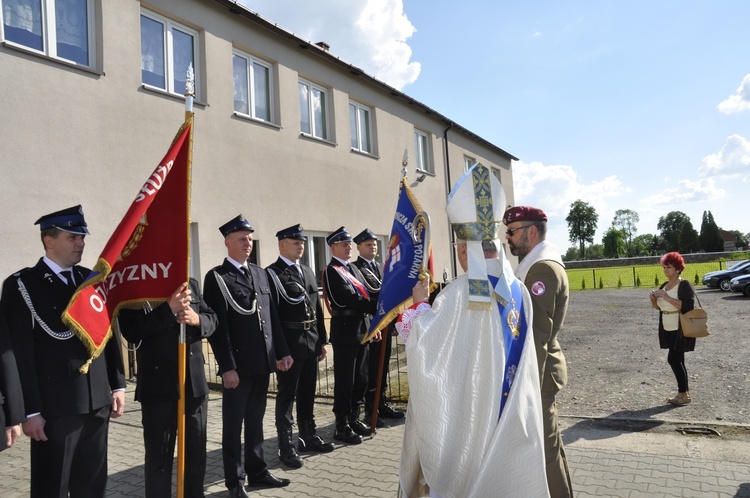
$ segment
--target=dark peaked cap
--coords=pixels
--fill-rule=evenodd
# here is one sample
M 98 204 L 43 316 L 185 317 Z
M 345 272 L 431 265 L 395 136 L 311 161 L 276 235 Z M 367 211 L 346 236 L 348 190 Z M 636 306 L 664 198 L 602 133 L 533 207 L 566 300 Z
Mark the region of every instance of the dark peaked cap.
M 367 241 L 365 240 L 377 239 L 377 238 L 373 232 L 368 228 L 366 228 L 360 233 L 356 236 L 355 236 L 353 240 L 356 244 L 360 244 L 362 242 Z
M 352 237 L 346 230 L 344 226 L 342 226 L 336 230 L 327 237 L 326 236 L 326 241 L 329 246 L 339 242 L 352 241 Z
M 224 237 L 225 237 L 234 232 L 239 231 L 245 231 L 254 232 L 254 228 L 250 224 L 244 217 L 242 214 L 241 214 L 231 220 L 218 228 Z
M 81 205 L 77 205 L 72 207 L 51 213 L 41 217 L 34 223 L 40 225 L 41 231 L 51 228 L 56 228 L 73 234 L 88 235 L 89 233 L 84 217 Z
M 276 235 L 279 241 L 285 239 L 306 240 L 302 233 L 303 229 L 299 223 L 290 227 L 284 229 L 277 232 Z

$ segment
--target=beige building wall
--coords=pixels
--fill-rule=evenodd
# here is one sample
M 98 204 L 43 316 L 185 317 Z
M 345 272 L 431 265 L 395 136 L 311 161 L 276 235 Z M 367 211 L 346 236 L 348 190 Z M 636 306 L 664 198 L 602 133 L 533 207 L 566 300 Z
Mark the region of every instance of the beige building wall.
M 415 192 L 432 220 L 433 247 L 437 279 L 454 268 L 445 204 L 449 187 L 464 171 L 464 157 L 471 157 L 495 169 L 512 205 L 511 155 L 417 101 L 337 59 L 332 54 L 279 29 L 268 29 L 269 23 L 225 0 L 154 0 L 150 2 L 93 0 L 97 20 L 96 67 L 91 71 L 4 43 L 0 44 L 0 211 L 5 221 L 0 272 L 3 277 L 22 267 L 32 265 L 43 253 L 35 221 L 40 215 L 81 203 L 91 230 L 83 265 L 91 266 L 148 175 L 162 158 L 184 118 L 184 99 L 145 88 L 141 80 L 140 14 L 143 7 L 199 31 L 198 73 L 200 86 L 195 108 L 192 207 L 201 276 L 227 254 L 217 227 L 242 212 L 256 229 L 259 263 L 264 266 L 277 258 L 275 231 L 300 222 L 307 231 L 323 235 L 344 224 L 353 235 L 368 227 L 386 240 L 391 230 L 405 148 L 410 152 L 409 182 L 415 181 L 414 127 L 428 134 L 434 174 L 420 183 Z M 236 48 L 272 63 L 275 123 L 266 123 L 237 116 L 234 112 L 232 50 Z M 331 138 L 327 143 L 300 135 L 298 82 L 301 77 L 328 89 Z M 371 156 L 351 151 L 348 103 L 352 99 L 372 109 L 375 151 Z M 231 4 L 240 14 L 229 12 Z

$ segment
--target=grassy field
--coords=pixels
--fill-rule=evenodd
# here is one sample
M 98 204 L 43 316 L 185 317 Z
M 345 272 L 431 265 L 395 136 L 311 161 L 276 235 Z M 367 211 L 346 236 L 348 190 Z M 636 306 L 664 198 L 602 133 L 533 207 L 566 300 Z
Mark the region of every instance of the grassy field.
M 666 281 L 662 267 L 658 265 L 651 265 L 615 267 L 580 269 L 568 269 L 567 273 L 571 290 L 587 290 L 603 288 L 634 287 L 654 288 Z M 727 268 L 724 262 L 716 261 L 712 262 L 687 264 L 681 276 L 695 285 L 702 285 L 701 280 L 705 273 Z

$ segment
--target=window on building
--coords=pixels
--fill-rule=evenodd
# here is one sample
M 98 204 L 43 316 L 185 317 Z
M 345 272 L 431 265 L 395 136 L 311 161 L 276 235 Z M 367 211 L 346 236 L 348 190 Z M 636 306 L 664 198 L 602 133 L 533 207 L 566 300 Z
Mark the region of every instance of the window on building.
M 330 259 L 330 249 L 325 240 L 326 234 L 318 233 L 305 233 L 305 250 L 300 260 L 304 264 L 310 267 L 315 273 L 318 286 L 320 287 L 323 270 Z
M 235 112 L 250 116 L 264 121 L 273 122 L 272 105 L 272 93 L 273 85 L 271 64 L 256 58 L 248 54 L 235 50 L 233 54 L 234 107 Z
M 414 134 L 417 169 L 431 173 L 435 173 L 432 166 L 429 142 L 429 138 L 427 134 L 419 130 L 415 129 Z
M 325 140 L 329 140 L 328 131 L 327 90 L 308 81 L 300 79 L 299 84 L 300 125 L 301 133 Z
M 160 89 L 173 94 L 184 95 L 187 71 L 191 63 L 196 77 L 195 85 L 196 94 L 199 95 L 198 75 L 200 74 L 196 59 L 198 38 L 198 32 L 149 11 L 141 10 L 141 42 L 142 80 L 143 84 Z
M 351 100 L 349 104 L 350 118 L 351 144 L 351 149 L 370 154 L 373 153 L 372 141 L 371 110 L 367 107 Z
M 464 158 L 464 171 L 468 171 L 476 162 L 476 159 L 465 155 Z
M 30 49 L 53 58 L 61 59 L 74 64 L 89 67 L 93 66 L 93 57 L 95 32 L 94 27 L 94 0 L 2 0 L 2 15 L 4 41 Z
M 497 179 L 500 183 L 502 183 L 501 178 L 501 173 L 500 169 L 492 167 L 490 168 L 492 173 Z

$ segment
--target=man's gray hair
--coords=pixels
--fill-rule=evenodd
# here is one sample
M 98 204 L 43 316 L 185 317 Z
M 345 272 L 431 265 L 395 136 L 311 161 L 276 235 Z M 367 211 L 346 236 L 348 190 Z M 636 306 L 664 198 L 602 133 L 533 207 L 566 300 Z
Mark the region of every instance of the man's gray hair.
M 482 247 L 485 257 L 496 257 L 498 254 L 498 249 L 496 244 L 494 240 L 482 240 Z

